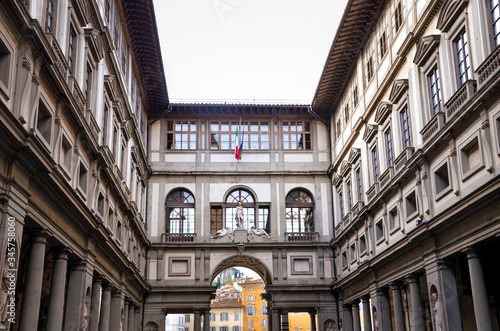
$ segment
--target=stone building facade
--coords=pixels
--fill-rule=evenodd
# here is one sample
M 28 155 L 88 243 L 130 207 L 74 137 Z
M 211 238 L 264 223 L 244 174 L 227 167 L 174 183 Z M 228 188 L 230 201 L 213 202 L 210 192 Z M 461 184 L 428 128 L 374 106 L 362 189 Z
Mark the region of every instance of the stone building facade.
M 312 107 L 321 115 L 331 114 L 332 142 L 332 162 L 330 170 L 333 188 L 335 235 L 332 242 L 336 269 L 332 288 L 339 302 L 339 311 L 345 330 L 392 330 L 498 330 L 500 323 L 500 270 L 496 261 L 500 246 L 500 190 L 499 173 L 500 169 L 499 42 L 499 1 L 422 1 L 392 0 L 388 1 L 350 1 L 331 50 Z M 360 304 L 365 317 L 360 321 Z
M 0 265 L 4 285 L 0 294 L 1 330 L 133 330 L 164 331 L 166 314 L 193 314 L 193 331 L 210 329 L 210 303 L 215 291 L 211 281 L 226 268 L 245 265 L 264 279 L 269 331 L 289 331 L 289 313 L 309 312 L 311 331 L 363 330 L 499 330 L 500 321 L 500 270 L 497 262 L 500 228 L 500 101 L 500 12 L 498 0 L 349 0 L 311 105 L 231 104 L 169 104 L 152 0 L 5 0 L 0 4 Z M 241 161 L 234 158 L 235 141 L 241 141 Z M 14 292 L 9 291 L 10 277 L 16 278 Z
M 150 290 L 146 279 L 146 260 L 149 243 L 146 224 L 146 193 L 149 170 L 146 147 L 147 110 L 167 108 L 168 102 L 153 8 L 151 1 L 13 0 L 0 2 L 0 204 L 1 214 L 0 237 L 0 263 L 3 280 L 1 309 L 8 315 L 2 314 L 0 330 L 142 330 L 144 295 Z M 5 278 L 14 280 L 15 285 L 5 286 Z

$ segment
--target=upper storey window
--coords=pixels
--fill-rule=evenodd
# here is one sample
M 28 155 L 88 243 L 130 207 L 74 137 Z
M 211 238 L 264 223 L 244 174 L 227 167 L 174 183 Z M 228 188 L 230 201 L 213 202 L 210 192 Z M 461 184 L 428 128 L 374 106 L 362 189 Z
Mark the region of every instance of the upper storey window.
M 471 73 L 470 61 L 469 52 L 469 48 L 467 36 L 465 29 L 458 34 L 458 35 L 454 41 L 454 47 L 456 54 L 456 63 L 458 67 L 458 75 L 459 85 L 463 85 L 467 80 L 471 79 L 472 74 Z
M 167 216 L 166 229 L 166 233 L 194 233 L 195 217 L 194 198 L 190 193 L 185 190 L 177 190 L 169 194 L 166 201 L 166 212 Z
M 69 71 L 69 75 L 73 75 L 75 66 L 76 54 L 77 34 L 73 26 L 74 25 L 70 25 L 70 29 L 68 47 L 68 59 Z
M 249 229 L 253 226 L 255 226 L 255 201 L 251 193 L 245 190 L 241 189 L 237 189 L 229 194 L 226 200 L 226 226 L 232 229 L 236 229 L 237 225 L 236 218 L 239 206 L 243 207 L 243 226 L 245 229 Z
M 404 17 L 403 6 L 402 1 L 395 1 L 395 3 L 393 3 L 393 24 L 394 34 L 396 34 L 401 28 L 403 23 Z
M 314 232 L 314 220 L 313 216 L 314 208 L 314 204 L 310 195 L 306 192 L 302 190 L 293 190 L 286 196 L 286 232 Z
M 57 4 L 56 0 L 47 0 L 46 7 L 46 15 L 45 28 L 46 32 L 53 32 L 55 27 L 56 9 L 56 4 Z
M 439 74 L 437 66 L 434 66 L 430 71 L 427 76 L 429 89 L 432 114 L 434 115 L 442 110 L 442 101 L 440 95 L 441 91 L 440 86 Z
M 188 150 L 192 150 L 196 149 L 196 132 L 197 128 L 196 121 L 182 121 L 167 121 L 166 148 L 168 150 L 173 149 Z
M 490 0 L 491 10 L 492 26 L 493 38 L 495 47 L 499 45 L 500 45 L 500 1 L 498 0 Z
M 270 125 L 268 121 L 262 121 L 242 122 L 240 126 L 240 122 L 216 121 L 211 121 L 210 126 L 211 133 L 210 138 L 210 149 L 215 150 L 233 150 L 236 146 L 236 133 L 238 130 L 238 139 L 244 150 L 270 150 Z
M 311 150 L 311 127 L 310 122 L 306 121 L 284 121 L 282 129 L 283 135 L 283 149 L 288 150 Z

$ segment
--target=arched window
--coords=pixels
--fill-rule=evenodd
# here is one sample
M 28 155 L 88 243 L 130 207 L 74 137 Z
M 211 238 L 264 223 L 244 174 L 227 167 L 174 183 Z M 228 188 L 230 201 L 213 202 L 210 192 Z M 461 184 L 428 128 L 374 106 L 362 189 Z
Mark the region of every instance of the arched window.
M 310 195 L 305 191 L 297 189 L 297 190 L 290 191 L 286 198 L 286 232 L 314 232 L 314 220 L 313 216 L 314 208 L 314 204 Z
M 169 194 L 166 200 L 166 233 L 194 233 L 195 218 L 194 197 L 187 190 L 176 190 Z
M 240 202 L 244 210 L 243 214 L 244 222 L 244 228 L 249 229 L 253 226 L 255 226 L 255 200 L 250 192 L 243 189 L 238 189 L 231 192 L 228 196 L 226 200 L 226 205 L 225 209 L 226 213 L 226 226 L 232 229 L 236 229 L 237 227 L 235 218 L 236 214 L 236 208 Z

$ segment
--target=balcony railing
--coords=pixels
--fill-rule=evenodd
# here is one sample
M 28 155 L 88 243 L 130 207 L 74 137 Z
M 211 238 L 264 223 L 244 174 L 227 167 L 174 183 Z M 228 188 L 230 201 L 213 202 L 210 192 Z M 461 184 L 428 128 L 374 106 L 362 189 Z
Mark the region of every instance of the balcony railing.
M 444 126 L 445 122 L 445 114 L 442 112 L 438 112 L 425 126 L 420 132 L 422 136 L 423 140 L 424 143 L 428 141 L 431 137 L 433 137 L 435 133 L 439 132 L 442 127 Z
M 194 239 L 196 234 L 194 233 L 163 233 L 162 236 L 162 242 L 169 243 L 177 243 L 190 242 L 194 242 Z
M 463 105 L 473 96 L 476 91 L 477 85 L 475 80 L 468 80 L 462 85 L 448 101 L 444 106 L 444 110 L 446 115 L 446 121 L 448 121 L 459 113 Z
M 287 232 L 285 233 L 286 239 L 286 241 L 291 242 L 318 242 L 319 240 L 319 234 L 316 232 Z
M 498 46 L 483 62 L 476 70 L 476 75 L 478 79 L 479 87 L 480 87 L 491 77 L 495 75 L 499 71 L 500 67 L 500 46 Z

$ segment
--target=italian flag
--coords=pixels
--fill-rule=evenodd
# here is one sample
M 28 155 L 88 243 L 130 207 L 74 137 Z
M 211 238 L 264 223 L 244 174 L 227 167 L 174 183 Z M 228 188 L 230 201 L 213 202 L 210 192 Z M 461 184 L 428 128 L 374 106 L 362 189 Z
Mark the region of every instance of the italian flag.
M 235 157 L 239 162 L 240 158 L 240 152 L 239 141 L 239 137 L 238 128 L 236 129 L 235 142 Z

